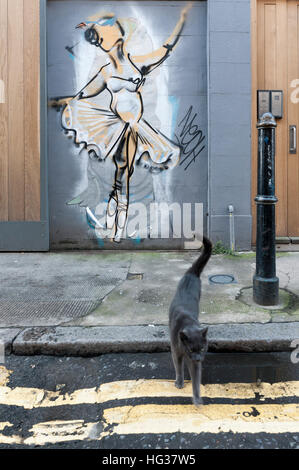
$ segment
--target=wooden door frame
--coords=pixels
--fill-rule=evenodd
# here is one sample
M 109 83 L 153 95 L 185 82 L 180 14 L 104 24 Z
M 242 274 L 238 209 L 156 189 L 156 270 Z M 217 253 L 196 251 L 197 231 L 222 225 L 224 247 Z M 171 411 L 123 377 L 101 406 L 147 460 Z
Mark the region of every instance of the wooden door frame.
M 49 216 L 48 193 L 48 124 L 47 122 L 48 106 L 47 73 L 47 18 L 46 14 L 47 10 L 47 0 L 40 0 L 40 138 L 41 160 L 41 220 L 45 220 L 47 225 L 46 242 L 49 250 Z
M 40 91 L 40 154 L 40 221 L 0 221 L 0 251 L 49 251 L 49 227 L 48 194 L 48 178 L 47 155 L 47 56 L 46 33 L 46 6 L 47 0 L 40 0 Z
M 254 199 L 257 193 L 257 158 L 258 136 L 256 127 L 257 121 L 257 103 L 258 75 L 259 74 L 258 67 L 258 2 L 263 0 L 251 0 L 251 69 L 252 91 L 251 126 L 251 191 L 252 227 L 252 244 L 255 244 L 256 240 L 256 205 Z M 283 80 L 280 80 L 282 85 L 277 88 L 281 89 L 285 89 L 284 104 L 284 119 L 288 120 L 288 103 L 287 88 L 288 84 Z M 283 169 L 285 173 L 285 188 L 280 187 L 280 191 L 284 191 L 284 199 L 286 202 L 284 207 L 287 212 L 288 210 L 288 201 L 287 192 L 288 188 L 287 175 L 287 160 Z M 281 220 L 280 231 L 285 232 L 284 237 L 289 237 L 287 214 L 285 221 Z M 267 4 L 283 5 L 285 9 L 289 0 L 274 0 L 263 3 Z M 284 132 L 284 137 L 287 138 L 287 128 L 280 132 Z M 279 194 L 277 194 L 277 185 L 276 187 L 276 195 L 280 198 Z M 278 167 L 276 164 L 276 170 Z

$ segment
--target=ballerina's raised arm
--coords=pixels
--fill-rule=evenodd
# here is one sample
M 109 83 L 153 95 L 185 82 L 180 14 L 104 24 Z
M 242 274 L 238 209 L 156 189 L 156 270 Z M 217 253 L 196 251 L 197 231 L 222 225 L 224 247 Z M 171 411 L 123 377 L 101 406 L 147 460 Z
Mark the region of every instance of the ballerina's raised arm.
M 166 60 L 170 54 L 170 53 L 176 46 L 182 33 L 185 23 L 188 11 L 192 8 L 192 3 L 189 3 L 182 11 L 179 20 L 172 33 L 165 42 L 160 48 L 150 53 L 143 55 L 136 56 L 132 56 L 131 59 L 134 64 L 139 67 L 142 74 L 145 75 L 149 73 L 156 68 Z

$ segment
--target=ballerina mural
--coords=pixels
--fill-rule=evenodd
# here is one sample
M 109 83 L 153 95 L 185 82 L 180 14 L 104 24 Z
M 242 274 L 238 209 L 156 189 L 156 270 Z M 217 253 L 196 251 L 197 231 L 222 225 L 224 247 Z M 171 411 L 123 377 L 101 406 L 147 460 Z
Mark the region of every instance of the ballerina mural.
M 188 12 L 193 4 L 188 4 L 182 11 L 179 19 L 172 33 L 161 47 L 144 55 L 131 55 L 127 47 L 129 34 L 125 29 L 125 23 L 112 13 L 92 17 L 76 26 L 84 32 L 84 39 L 93 47 L 100 48 L 105 57 L 104 62 L 94 76 L 75 96 L 56 99 L 51 102 L 52 106 L 62 108 L 61 121 L 64 131 L 73 133 L 74 143 L 83 145 L 91 158 L 102 161 L 110 156 L 115 166 L 115 174 L 106 209 L 106 228 L 111 230 L 111 238 L 116 242 L 120 242 L 127 219 L 130 196 L 130 182 L 136 163 L 155 172 L 168 170 L 176 166 L 180 159 L 180 147 L 148 122 L 143 116 L 144 109 L 142 94 L 143 86 L 148 75 L 165 61 L 175 49 L 183 30 Z M 93 99 L 105 90 L 110 94 L 110 106 L 101 108 Z

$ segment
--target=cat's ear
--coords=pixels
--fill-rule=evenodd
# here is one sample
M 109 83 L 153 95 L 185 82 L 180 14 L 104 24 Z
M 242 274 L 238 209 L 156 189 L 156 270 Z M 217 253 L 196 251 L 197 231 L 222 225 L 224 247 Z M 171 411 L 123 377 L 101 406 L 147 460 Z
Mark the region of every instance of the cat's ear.
M 206 327 L 201 330 L 202 332 L 202 337 L 206 339 L 208 331 L 208 327 Z

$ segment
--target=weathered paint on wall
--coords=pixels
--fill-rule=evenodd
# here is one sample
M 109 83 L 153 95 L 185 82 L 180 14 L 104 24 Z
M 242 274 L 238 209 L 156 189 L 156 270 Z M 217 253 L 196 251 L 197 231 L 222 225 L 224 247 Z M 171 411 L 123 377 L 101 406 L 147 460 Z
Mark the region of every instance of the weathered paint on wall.
M 49 109 L 48 134 L 49 163 L 50 235 L 52 248 L 70 247 L 87 248 L 115 248 L 108 238 L 117 238 L 117 225 L 113 213 L 122 213 L 123 221 L 129 204 L 128 223 L 134 216 L 134 204 L 144 204 L 148 231 L 129 235 L 117 246 L 121 248 L 173 248 L 182 247 L 181 238 L 173 238 L 173 232 L 167 239 L 151 238 L 149 211 L 154 203 L 203 203 L 206 213 L 207 185 L 207 161 L 206 2 L 193 2 L 192 13 L 187 14 L 187 2 L 110 2 L 86 1 L 82 2 L 48 1 L 48 97 L 65 106 L 56 113 L 54 109 Z M 119 56 L 115 56 L 116 63 L 107 65 L 107 54 L 111 58 L 111 44 L 117 40 L 123 43 L 131 61 L 122 60 L 123 76 L 126 80 L 125 99 L 119 108 L 115 98 L 120 96 L 118 88 L 120 83 Z M 99 205 L 107 207 L 112 217 L 106 217 L 106 223 L 114 233 L 106 239 L 94 227 L 99 216 Z M 117 161 L 113 150 L 109 159 L 105 157 L 122 142 L 126 150 Z M 88 90 L 87 96 L 97 93 L 102 88 L 102 92 L 89 99 L 73 100 L 81 91 Z M 102 47 L 94 47 L 100 36 L 102 40 Z M 137 79 L 127 80 L 134 70 Z M 70 97 L 62 103 L 57 97 Z M 149 69 L 142 69 L 142 60 Z M 137 106 L 136 113 L 130 112 Z M 127 93 L 129 85 L 133 90 Z M 69 140 L 64 132 L 68 132 Z

